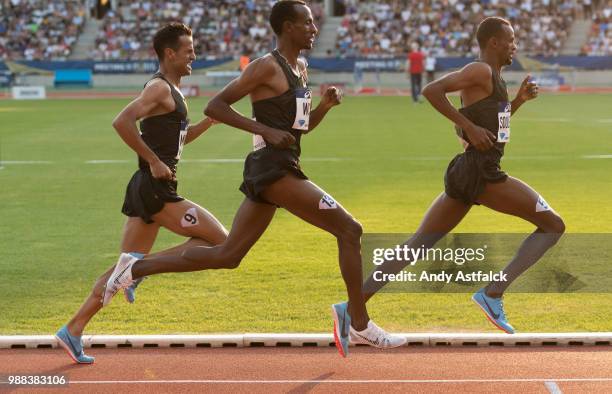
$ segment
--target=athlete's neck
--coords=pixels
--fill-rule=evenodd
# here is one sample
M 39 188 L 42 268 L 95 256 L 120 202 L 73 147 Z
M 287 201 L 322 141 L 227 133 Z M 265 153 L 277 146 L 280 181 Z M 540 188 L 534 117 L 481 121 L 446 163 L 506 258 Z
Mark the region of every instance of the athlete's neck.
M 480 57 L 480 60 L 488 64 L 491 68 L 495 70 L 500 74 L 503 66 L 504 65 L 499 62 L 500 61 L 493 56 L 485 54 L 487 53 L 482 53 Z
M 280 39 L 277 48 L 278 51 L 285 59 L 292 68 L 297 69 L 297 60 L 301 50 L 293 46 L 289 43 L 284 42 Z
M 160 71 L 167 80 L 171 83 L 178 88 L 180 85 L 181 79 L 181 75 L 175 72 L 173 72 L 166 67 L 162 65 L 160 65 Z

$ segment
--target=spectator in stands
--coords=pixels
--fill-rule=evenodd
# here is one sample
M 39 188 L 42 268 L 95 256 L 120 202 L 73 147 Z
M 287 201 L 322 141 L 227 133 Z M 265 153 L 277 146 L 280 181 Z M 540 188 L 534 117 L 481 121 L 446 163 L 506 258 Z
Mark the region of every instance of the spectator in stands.
M 5 59 L 48 60 L 66 60 L 71 52 L 72 48 L 83 28 L 85 20 L 85 6 L 76 2 L 29 0 L 13 0 L 0 2 L 0 56 Z
M 162 24 L 177 20 L 193 26 L 195 51 L 200 57 L 208 58 L 231 57 L 237 59 L 246 51 L 256 58 L 271 50 L 273 43 L 273 34 L 267 23 L 269 12 L 274 1 L 266 0 L 182 0 L 171 2 L 159 0 L 136 1 L 118 0 L 116 8 L 107 13 L 103 21 L 103 28 L 98 37 L 92 55 L 96 59 L 155 59 L 151 48 L 139 46 L 135 48 L 134 42 L 145 42 L 151 39 L 156 29 Z M 322 23 L 323 8 L 320 2 L 313 1 L 310 6 L 317 25 Z
M 593 21 L 587 42 L 583 47 L 582 51 L 585 55 L 594 56 L 603 56 L 612 55 L 612 4 L 610 4 L 603 8 L 593 15 Z
M 383 0 L 376 2 L 363 2 L 355 0 L 347 0 L 347 12 L 337 33 L 337 56 L 399 56 L 409 51 L 405 43 L 417 41 L 428 47 L 441 51 L 436 56 L 451 55 L 476 56 L 478 52 L 474 37 L 476 24 L 486 16 L 498 15 L 509 19 L 515 27 L 515 32 L 520 41 L 522 52 L 537 55 L 555 55 L 559 53 L 573 19 L 577 0 L 545 0 L 511 1 L 489 0 L 481 2 L 470 0 L 448 0 L 444 2 L 429 0 L 414 2 L 405 2 L 394 0 Z

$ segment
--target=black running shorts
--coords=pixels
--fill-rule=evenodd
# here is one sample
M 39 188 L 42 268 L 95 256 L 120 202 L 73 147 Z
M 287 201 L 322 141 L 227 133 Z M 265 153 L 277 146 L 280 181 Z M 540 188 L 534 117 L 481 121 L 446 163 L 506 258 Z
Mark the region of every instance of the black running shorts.
M 487 183 L 496 183 L 505 181 L 508 176 L 505 172 L 501 170 L 500 164 L 501 156 L 496 150 L 492 149 L 486 152 L 482 152 L 475 150 L 469 150 L 457 155 L 449 164 L 444 178 L 445 188 L 445 192 L 449 197 L 463 201 L 467 205 L 477 204 L 477 198 L 484 190 Z
M 162 210 L 165 203 L 181 201 L 185 199 L 177 194 L 177 182 L 161 180 L 154 178 L 148 169 L 140 169 L 135 172 L 127 186 L 123 205 L 122 209 L 122 213 L 130 217 L 140 217 L 147 223 L 153 223 L 152 216 Z
M 243 174 L 243 181 L 239 189 L 244 193 L 246 197 L 255 202 L 271 204 L 261 197 L 261 192 L 269 185 L 275 182 L 283 177 L 287 174 L 292 174 L 301 179 L 309 179 L 299 167 L 299 159 L 296 153 L 290 150 L 283 150 L 267 147 L 252 152 L 246 157 Z

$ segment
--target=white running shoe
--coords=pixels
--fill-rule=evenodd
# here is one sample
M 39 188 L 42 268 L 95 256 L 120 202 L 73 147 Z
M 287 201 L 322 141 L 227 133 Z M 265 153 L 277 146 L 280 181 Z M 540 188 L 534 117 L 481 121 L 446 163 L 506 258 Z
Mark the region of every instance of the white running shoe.
M 364 344 L 383 349 L 395 348 L 404 345 L 407 341 L 407 339 L 399 336 L 389 334 L 370 320 L 368 323 L 367 328 L 362 331 L 357 331 L 351 325 L 350 330 L 350 341 L 354 344 Z
M 133 282 L 131 269 L 134 262 L 138 261 L 138 258 L 122 252 L 116 265 L 105 286 L 103 301 L 103 307 L 109 304 L 113 296 L 121 289 L 129 287 Z

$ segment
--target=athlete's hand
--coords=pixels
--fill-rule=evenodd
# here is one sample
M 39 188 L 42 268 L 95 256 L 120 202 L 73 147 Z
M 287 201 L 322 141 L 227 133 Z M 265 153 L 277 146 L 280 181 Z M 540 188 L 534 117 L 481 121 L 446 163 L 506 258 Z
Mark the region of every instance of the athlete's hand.
M 295 143 L 296 141 L 292 134 L 286 131 L 281 130 L 272 128 L 268 128 L 262 136 L 266 142 L 271 144 L 276 147 L 283 149 L 287 148 L 291 145 Z
M 322 104 L 330 108 L 337 105 L 341 103 L 343 97 L 343 93 L 341 89 L 331 86 L 333 87 L 328 87 L 321 100 Z
M 472 124 L 464 130 L 470 142 L 476 149 L 481 151 L 485 151 L 491 148 L 496 140 L 496 136 L 489 130 L 474 124 Z
M 174 180 L 174 175 L 168 166 L 160 160 L 154 162 L 149 164 L 152 176 L 157 179 L 164 180 Z
M 527 101 L 536 98 L 538 94 L 538 86 L 535 81 L 531 79 L 531 75 L 527 75 L 527 76 L 523 81 L 517 93 L 517 98 L 523 101 Z
M 217 124 L 222 123 L 217 120 L 210 117 L 207 117 L 206 120 L 211 126 Z

